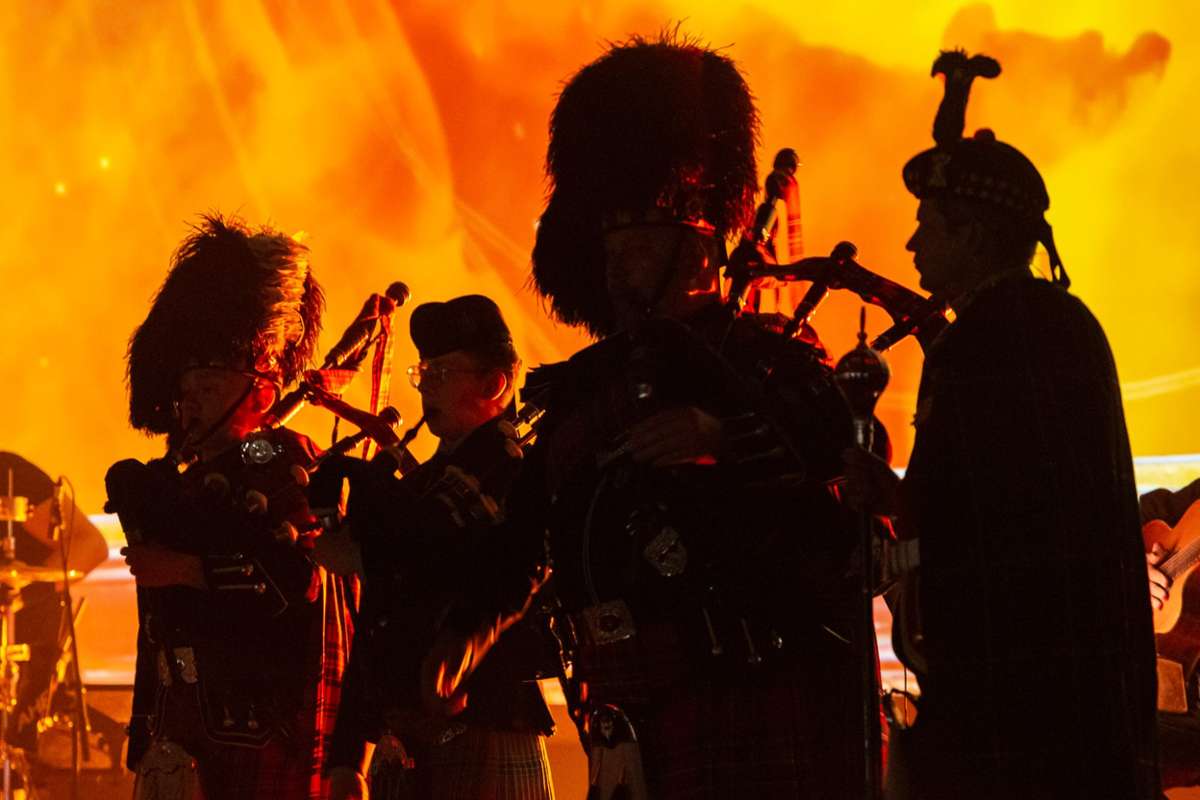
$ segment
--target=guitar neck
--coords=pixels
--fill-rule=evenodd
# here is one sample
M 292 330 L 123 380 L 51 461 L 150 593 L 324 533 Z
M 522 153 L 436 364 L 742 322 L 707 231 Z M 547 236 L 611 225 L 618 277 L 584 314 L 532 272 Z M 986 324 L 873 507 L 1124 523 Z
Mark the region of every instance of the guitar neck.
M 1200 560 L 1200 539 L 1195 539 L 1186 546 L 1176 551 L 1157 568 L 1173 581 L 1195 564 Z

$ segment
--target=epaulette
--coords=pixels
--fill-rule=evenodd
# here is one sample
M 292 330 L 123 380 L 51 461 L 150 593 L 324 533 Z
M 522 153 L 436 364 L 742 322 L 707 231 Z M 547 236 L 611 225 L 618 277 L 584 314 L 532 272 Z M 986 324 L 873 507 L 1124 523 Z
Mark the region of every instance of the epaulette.
M 595 343 L 572 355 L 568 360 L 540 365 L 528 371 L 524 385 L 520 392 L 521 404 L 531 404 L 544 409 L 549 408 L 555 399 L 596 374 L 596 368 L 602 363 L 610 359 L 618 349 L 616 336 Z
M 569 366 L 569 362 L 556 362 L 540 365 L 529 370 L 526 375 L 525 383 L 520 392 L 520 398 L 522 403 L 536 402 L 537 399 L 544 396 L 546 392 L 551 391 L 555 385 L 561 382 Z

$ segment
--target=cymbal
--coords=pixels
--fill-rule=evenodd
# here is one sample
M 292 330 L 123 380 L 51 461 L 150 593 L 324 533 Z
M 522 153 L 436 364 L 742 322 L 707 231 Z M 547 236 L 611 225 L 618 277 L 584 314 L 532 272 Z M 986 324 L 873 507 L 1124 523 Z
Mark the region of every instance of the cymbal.
M 73 503 L 67 503 L 67 515 L 71 537 L 67 567 L 87 573 L 108 557 L 108 549 L 101 533 L 80 509 L 76 508 Z M 52 538 L 50 528 L 51 498 L 29 507 L 28 518 L 24 524 L 24 531 L 50 550 L 44 566 L 57 572 L 61 580 L 61 564 L 58 542 Z
M 35 582 L 63 582 L 63 573 L 61 569 L 48 566 L 34 566 L 15 559 L 10 561 L 0 561 L 0 585 L 19 590 Z M 77 569 L 69 569 L 67 575 L 69 581 L 73 583 L 85 577 L 85 572 Z
M 20 455 L 0 449 L 0 483 L 10 473 L 13 482 L 11 491 L 0 484 L 0 492 L 9 491 L 27 498 L 26 519 L 18 521 L 14 519 L 17 538 L 17 556 L 29 564 L 46 564 L 53 569 L 61 566 L 60 544 L 52 535 L 50 523 L 55 481 L 42 469 Z M 67 567 L 88 572 L 108 559 L 108 545 L 103 536 L 81 508 L 76 507 L 72 492 L 63 501 L 62 514 L 65 524 L 63 534 L 70 536 Z

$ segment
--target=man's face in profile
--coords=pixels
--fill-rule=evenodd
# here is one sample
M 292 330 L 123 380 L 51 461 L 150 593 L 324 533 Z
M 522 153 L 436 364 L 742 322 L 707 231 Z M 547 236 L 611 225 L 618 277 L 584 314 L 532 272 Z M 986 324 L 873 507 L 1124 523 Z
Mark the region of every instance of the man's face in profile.
M 501 380 L 498 370 L 483 368 L 477 358 L 461 349 L 421 362 L 421 379 L 417 388 L 420 394 L 424 418 L 430 431 L 441 439 L 457 442 L 479 426 L 496 416 L 503 409 L 495 395 L 496 381 Z
M 921 201 L 917 213 L 917 228 L 907 243 L 906 248 L 914 254 L 914 265 L 920 276 L 920 287 L 934 295 L 949 299 L 964 272 L 969 267 L 972 255 L 970 250 L 971 224 L 952 226 L 937 202 L 927 199 Z

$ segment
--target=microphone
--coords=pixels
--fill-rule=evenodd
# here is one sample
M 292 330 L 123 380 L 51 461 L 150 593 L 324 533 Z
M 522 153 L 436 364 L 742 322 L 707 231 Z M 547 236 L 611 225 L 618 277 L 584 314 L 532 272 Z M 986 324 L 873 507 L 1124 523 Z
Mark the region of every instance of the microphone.
M 53 490 L 51 498 L 49 521 L 49 535 L 52 541 L 57 541 L 61 536 L 64 525 L 64 521 L 62 501 L 64 494 L 65 482 L 64 477 L 60 475 L 53 485 Z

